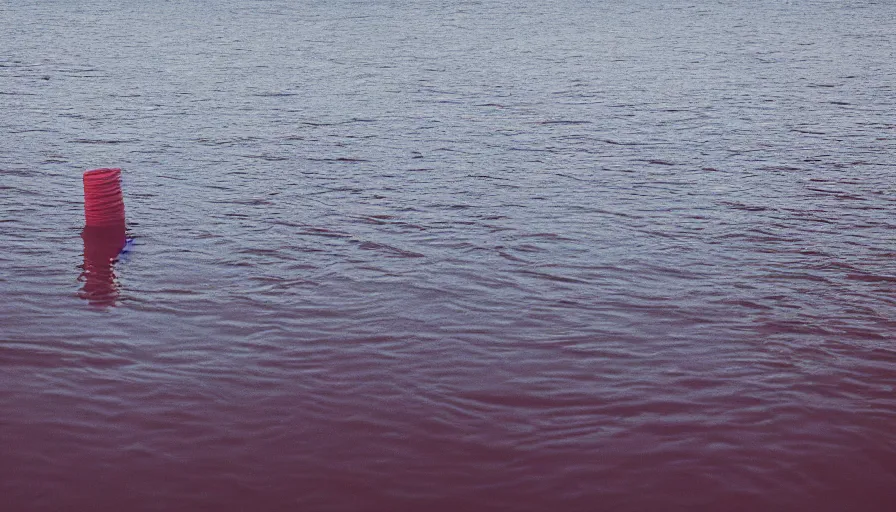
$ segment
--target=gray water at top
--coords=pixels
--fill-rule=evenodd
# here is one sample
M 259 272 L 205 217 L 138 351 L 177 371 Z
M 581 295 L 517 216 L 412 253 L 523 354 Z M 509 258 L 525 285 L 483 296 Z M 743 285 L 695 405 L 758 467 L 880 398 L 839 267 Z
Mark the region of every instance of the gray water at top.
M 896 3 L 855 0 L 462 2 L 241 0 L 164 2 L 0 1 L 0 510 L 893 510 L 896 505 Z M 85 252 L 81 173 L 95 167 L 121 167 L 132 249 L 101 277 L 103 296 L 97 299 Z

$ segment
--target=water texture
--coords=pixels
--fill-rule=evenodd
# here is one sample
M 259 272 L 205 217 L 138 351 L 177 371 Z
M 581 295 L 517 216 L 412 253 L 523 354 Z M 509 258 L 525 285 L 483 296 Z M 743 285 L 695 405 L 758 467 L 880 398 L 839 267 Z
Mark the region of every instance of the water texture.
M 249 0 L 140 2 L 0 0 L 0 510 L 516 510 L 809 510 L 896 511 L 896 2 L 863 0 L 451 2 Z M 98 167 L 122 167 L 131 251 L 110 265 L 122 239 L 108 243 L 83 233 L 82 171 Z

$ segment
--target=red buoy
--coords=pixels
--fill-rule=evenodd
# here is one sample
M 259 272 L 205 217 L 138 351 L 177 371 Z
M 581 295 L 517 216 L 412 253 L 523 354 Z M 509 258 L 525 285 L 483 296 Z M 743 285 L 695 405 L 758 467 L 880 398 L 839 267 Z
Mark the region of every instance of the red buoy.
M 83 176 L 84 192 L 84 203 L 86 222 L 86 227 L 116 227 L 125 225 L 125 214 L 120 181 L 121 169 L 115 168 L 104 168 L 86 171 Z

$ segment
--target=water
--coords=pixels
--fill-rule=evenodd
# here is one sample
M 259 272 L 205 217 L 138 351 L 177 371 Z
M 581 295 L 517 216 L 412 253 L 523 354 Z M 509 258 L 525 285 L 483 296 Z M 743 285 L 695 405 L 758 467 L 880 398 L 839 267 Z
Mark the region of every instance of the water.
M 896 3 L 858 0 L 457 2 L 228 0 L 169 2 L 23 1 L 0 2 L 0 510 L 896 510 L 896 68 Z M 97 268 L 91 257 L 109 248 L 82 234 L 82 171 L 121 166 L 132 247 L 113 267 Z

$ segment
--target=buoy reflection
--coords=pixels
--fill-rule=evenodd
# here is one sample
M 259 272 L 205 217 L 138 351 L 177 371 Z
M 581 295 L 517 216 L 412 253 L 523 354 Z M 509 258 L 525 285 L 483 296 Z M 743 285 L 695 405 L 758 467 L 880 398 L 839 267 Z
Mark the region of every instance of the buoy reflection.
M 83 281 L 83 285 L 79 292 L 79 296 L 95 306 L 115 306 L 119 293 L 119 287 L 114 269 L 114 265 L 126 243 L 126 234 L 124 225 L 109 227 L 94 227 L 86 226 L 81 234 L 84 244 L 84 262 L 79 280 Z

